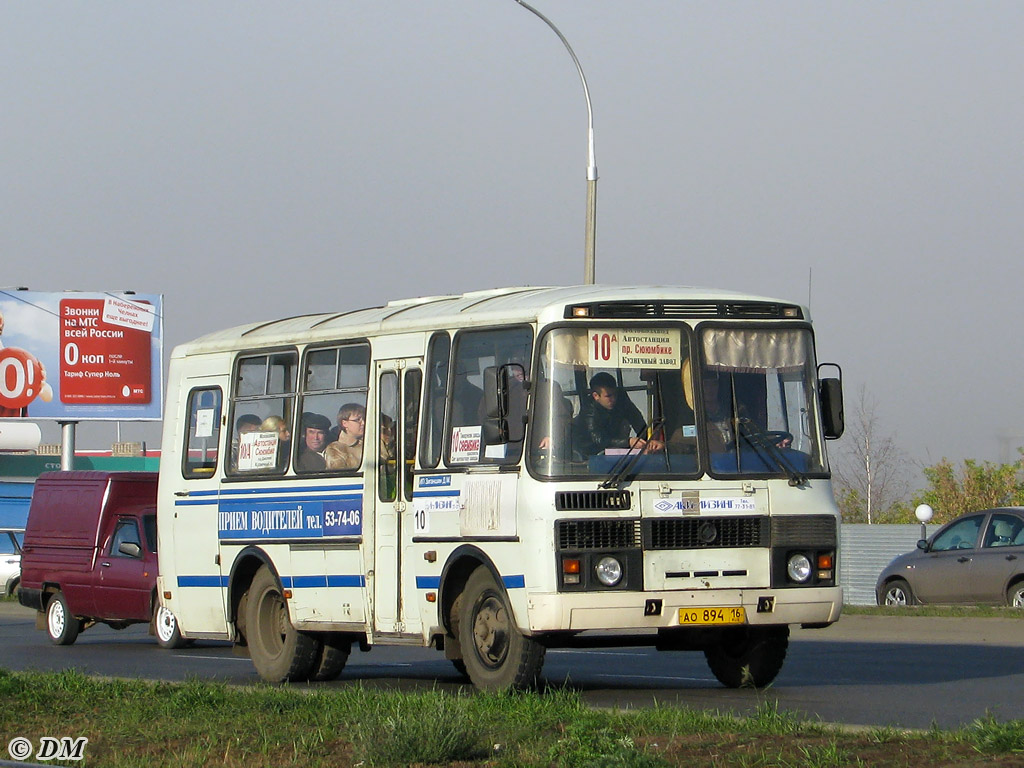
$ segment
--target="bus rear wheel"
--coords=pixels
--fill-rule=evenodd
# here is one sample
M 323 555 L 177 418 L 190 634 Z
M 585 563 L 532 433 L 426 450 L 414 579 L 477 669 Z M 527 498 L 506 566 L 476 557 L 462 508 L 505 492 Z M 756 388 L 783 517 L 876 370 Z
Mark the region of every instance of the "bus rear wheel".
M 789 626 L 775 627 L 743 627 L 723 631 L 719 643 L 704 650 L 706 660 L 713 674 L 724 685 L 731 688 L 748 687 L 761 688 L 770 684 L 781 670 L 788 648 Z
M 336 679 L 344 669 L 351 651 L 351 639 L 341 635 L 325 635 L 317 644 L 317 652 L 309 679 L 315 682 L 328 681 Z
M 284 596 L 276 578 L 267 566 L 262 566 L 257 572 L 250 587 L 246 609 L 247 613 L 246 624 L 249 652 L 257 671 L 263 679 L 272 682 L 299 681 L 308 679 L 317 659 L 318 643 L 313 637 L 295 629 L 290 621 Z
M 458 630 L 466 673 L 478 688 L 489 690 L 524 689 L 535 687 L 539 678 L 545 655 L 545 648 L 520 632 L 516 626 L 504 591 L 487 568 L 479 567 L 469 577 L 462 596 Z

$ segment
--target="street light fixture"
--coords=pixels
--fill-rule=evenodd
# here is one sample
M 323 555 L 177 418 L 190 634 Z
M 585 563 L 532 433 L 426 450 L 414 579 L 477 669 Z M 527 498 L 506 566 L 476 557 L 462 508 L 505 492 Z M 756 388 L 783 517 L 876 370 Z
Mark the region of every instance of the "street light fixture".
M 591 285 L 595 282 L 596 207 L 597 203 L 597 173 L 594 143 L 593 114 L 589 91 L 583 70 L 572 48 L 566 38 L 550 20 L 523 0 L 516 0 L 517 3 L 541 19 L 554 31 L 570 54 L 580 76 L 586 100 L 588 113 L 588 149 L 587 196 L 584 277 L 584 284 Z

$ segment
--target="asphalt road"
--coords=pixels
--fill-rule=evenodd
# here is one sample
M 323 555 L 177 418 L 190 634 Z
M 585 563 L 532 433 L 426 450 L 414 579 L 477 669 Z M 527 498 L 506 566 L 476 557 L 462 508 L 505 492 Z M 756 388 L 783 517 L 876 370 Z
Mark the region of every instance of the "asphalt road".
M 960 726 L 990 714 L 1000 720 L 1024 719 L 1024 621 L 1012 619 L 958 619 L 849 616 L 826 630 L 794 630 L 786 663 L 772 687 L 762 691 L 725 689 L 713 678 L 700 653 L 660 653 L 648 648 L 549 651 L 544 669 L 546 686 L 566 686 L 580 691 L 589 704 L 605 707 L 646 707 L 657 701 L 712 711 L 751 714 L 763 701 L 778 702 L 779 708 L 807 718 L 848 725 L 917 728 Z M 259 681 L 249 659 L 234 656 L 226 643 L 204 643 L 178 651 L 161 650 L 143 625 L 117 631 L 104 627 L 91 627 L 70 647 L 51 646 L 45 632 L 34 628 L 34 613 L 12 602 L 0 602 L 0 666 L 14 670 L 75 668 L 92 675 L 174 680 L 196 677 L 247 685 Z M 460 690 L 469 687 L 440 653 L 429 649 L 377 647 L 368 653 L 354 652 L 341 678 L 326 687 L 361 684 L 376 688 Z

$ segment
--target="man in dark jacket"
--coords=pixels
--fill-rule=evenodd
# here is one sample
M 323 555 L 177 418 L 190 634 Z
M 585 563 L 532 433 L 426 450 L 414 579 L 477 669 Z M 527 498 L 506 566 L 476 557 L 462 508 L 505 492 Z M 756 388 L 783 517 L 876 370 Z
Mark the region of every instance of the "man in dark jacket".
M 605 371 L 594 375 L 590 382 L 590 398 L 584 401 L 580 411 L 573 423 L 573 449 L 584 457 L 600 454 L 608 448 L 633 448 L 647 452 L 653 452 L 661 449 L 663 445 L 659 440 L 646 440 L 647 425 L 642 414 L 625 393 L 621 393 L 613 376 Z M 635 431 L 637 436 L 631 438 L 631 431 Z

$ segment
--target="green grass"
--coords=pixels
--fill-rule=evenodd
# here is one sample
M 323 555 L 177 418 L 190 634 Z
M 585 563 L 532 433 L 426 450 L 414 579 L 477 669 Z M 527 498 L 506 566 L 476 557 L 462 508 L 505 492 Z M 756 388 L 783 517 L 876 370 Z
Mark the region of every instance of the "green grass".
M 842 611 L 844 615 L 859 615 L 915 617 L 984 618 L 999 618 L 1024 619 L 1024 610 L 1005 606 L 909 606 L 905 607 L 883 606 L 860 606 L 844 605 Z
M 950 764 L 1019 765 L 1024 756 L 1024 721 L 999 722 L 991 718 L 954 731 L 907 732 L 892 728 L 852 731 L 800 720 L 765 697 L 753 716 L 744 718 L 663 705 L 641 710 L 597 710 L 589 708 L 577 693 L 559 689 L 543 693 L 515 694 L 371 691 L 357 684 L 331 688 L 235 687 L 198 681 L 171 683 L 92 679 L 72 670 L 59 673 L 14 673 L 0 670 L 0 760 L 7 759 L 6 746 L 17 735 L 38 743 L 43 736 L 89 738 L 84 759 L 81 766 L 223 766 L 243 768 L 270 766 L 485 766 L 499 768 L 534 766 L 659 768 L 663 766 L 711 766 L 725 768 L 871 766 L 909 768 Z

